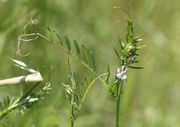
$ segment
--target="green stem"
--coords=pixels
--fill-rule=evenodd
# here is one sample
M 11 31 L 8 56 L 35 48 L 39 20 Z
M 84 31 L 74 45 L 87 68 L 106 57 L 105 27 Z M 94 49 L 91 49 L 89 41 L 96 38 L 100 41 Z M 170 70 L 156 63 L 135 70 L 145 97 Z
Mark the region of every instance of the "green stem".
M 71 127 L 74 127 L 74 94 L 73 92 L 71 103 L 72 107 L 71 105 Z
M 74 122 L 75 121 L 71 120 L 71 127 L 74 127 Z
M 17 108 L 18 106 L 18 104 L 15 104 L 11 106 L 4 110 L 0 113 L 0 120 L 3 118 L 9 113 L 13 110 Z
M 120 96 L 118 96 L 116 104 L 116 127 L 119 127 L 119 121 L 120 107 Z
M 71 121 L 71 127 L 74 127 L 74 121 L 73 118 L 74 120 L 73 115 L 74 111 L 73 110 L 73 106 L 72 104 L 71 113 L 71 118 L 72 116 Z
M 122 86 L 123 86 L 123 82 L 121 82 L 123 81 L 119 82 L 117 90 L 117 94 L 118 96 L 116 102 L 116 127 L 120 127 L 120 123 L 119 125 L 120 121 L 120 105 L 121 99 L 121 95 L 123 91 Z
M 86 90 L 83 96 L 82 101 L 83 103 L 86 97 L 88 92 L 97 79 L 98 79 L 102 76 L 107 75 L 107 73 L 102 73 L 104 74 L 101 74 L 94 79 L 90 84 Z
M 68 51 L 68 50 L 63 47 L 64 46 L 59 45 L 53 41 L 50 40 L 45 36 L 40 33 L 33 33 L 30 35 L 36 35 L 44 39 L 49 42 L 55 47 L 56 47 L 60 50 L 62 50 L 67 53 L 67 54 L 80 61 L 81 64 L 85 67 L 97 77 L 98 77 L 98 78 L 103 84 L 104 85 L 105 84 L 104 80 L 100 77 L 98 75 L 90 66 L 89 68 L 89 65 L 82 61 L 76 56 Z M 109 90 L 107 89 L 109 88 L 105 87 L 106 90 Z

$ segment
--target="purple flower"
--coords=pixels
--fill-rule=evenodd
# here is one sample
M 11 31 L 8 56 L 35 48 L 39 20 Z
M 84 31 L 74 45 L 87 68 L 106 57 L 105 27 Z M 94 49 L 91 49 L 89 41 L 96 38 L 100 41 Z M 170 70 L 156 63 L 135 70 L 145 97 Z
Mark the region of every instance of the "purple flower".
M 120 68 L 122 69 L 118 68 L 117 71 L 116 77 L 121 80 L 126 80 L 127 78 L 126 71 L 127 73 L 127 69 L 124 65 Z

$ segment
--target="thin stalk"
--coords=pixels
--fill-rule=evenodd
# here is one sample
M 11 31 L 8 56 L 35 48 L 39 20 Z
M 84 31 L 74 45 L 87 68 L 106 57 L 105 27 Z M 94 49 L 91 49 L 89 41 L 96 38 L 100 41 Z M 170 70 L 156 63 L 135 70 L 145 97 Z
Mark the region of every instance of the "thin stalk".
M 71 120 L 71 127 L 74 127 L 74 121 L 72 117 Z M 73 111 L 74 113 L 73 108 L 73 104 L 71 110 L 71 116 L 72 114 L 71 118 L 73 115 Z
M 62 46 L 57 44 L 57 43 L 53 41 L 48 39 L 48 38 L 41 34 L 42 33 L 37 32 L 37 33 L 28 34 L 28 36 L 38 36 L 46 40 L 47 41 L 55 47 L 57 48 L 58 46 L 58 49 L 62 50 L 77 60 L 79 60 L 81 64 L 85 67 L 97 77 L 98 77 L 99 80 L 104 84 L 105 84 L 104 80 L 100 77 L 98 75 L 91 67 L 88 66 L 90 65 L 88 65 L 84 62 L 79 59 L 78 57 L 71 53 L 66 49 Z M 20 55 L 21 54 L 20 51 L 19 46 L 20 48 L 20 44 L 19 42 L 17 51 Z M 107 89 L 106 86 L 105 88 Z
M 90 84 L 86 90 L 82 99 L 82 101 L 83 103 L 86 97 L 88 92 L 97 79 L 99 79 L 99 77 L 106 75 L 108 74 L 106 73 L 102 73 L 104 74 L 101 74 L 94 79 Z
M 120 82 L 119 82 L 117 90 L 117 94 L 118 96 L 116 102 L 116 127 L 120 127 L 120 105 L 121 99 L 121 95 L 123 91 L 122 87 L 123 85 L 123 81 L 122 81 Z
M 71 127 L 74 127 L 74 91 L 72 95 L 71 106 Z
M 74 127 L 74 122 L 75 121 L 71 120 L 71 127 Z

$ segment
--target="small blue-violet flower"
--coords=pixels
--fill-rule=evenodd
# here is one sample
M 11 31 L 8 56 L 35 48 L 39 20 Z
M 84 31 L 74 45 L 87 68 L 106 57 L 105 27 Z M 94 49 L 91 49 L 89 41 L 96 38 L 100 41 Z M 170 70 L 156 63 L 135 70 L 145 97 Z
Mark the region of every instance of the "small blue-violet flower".
M 127 69 L 124 65 L 120 68 L 122 69 L 118 68 L 117 71 L 116 77 L 121 80 L 126 80 L 127 78 L 126 71 L 127 73 Z

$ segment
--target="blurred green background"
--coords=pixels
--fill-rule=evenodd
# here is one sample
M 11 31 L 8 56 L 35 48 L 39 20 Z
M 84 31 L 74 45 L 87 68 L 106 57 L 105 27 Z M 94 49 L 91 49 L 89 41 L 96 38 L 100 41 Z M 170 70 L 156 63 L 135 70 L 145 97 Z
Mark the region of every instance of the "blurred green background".
M 129 6 L 134 22 L 136 35 L 146 33 L 144 37 L 144 42 L 147 46 L 140 53 L 140 65 L 144 66 L 144 69 L 139 71 L 131 70 L 128 73 L 128 80 L 125 87 L 121 110 L 121 127 L 180 127 L 180 65 L 180 0 L 0 0 L 0 79 L 21 75 L 24 73 L 14 66 L 8 57 L 19 59 L 25 62 L 31 67 L 40 70 L 46 80 L 49 69 L 53 66 L 51 82 L 53 88 L 51 93 L 45 101 L 35 106 L 32 110 L 26 111 L 24 115 L 13 113 L 9 115 L 0 123 L 2 127 L 67 127 L 69 122 L 68 115 L 68 106 L 61 82 L 67 80 L 67 55 L 63 52 L 57 50 L 43 40 L 39 39 L 31 43 L 23 44 L 23 53 L 31 52 L 30 56 L 24 57 L 16 56 L 17 39 L 19 35 L 23 33 L 23 27 L 29 21 L 30 17 L 38 19 L 38 30 L 47 35 L 46 26 L 50 26 L 60 33 L 65 34 L 72 40 L 76 39 L 81 44 L 85 44 L 88 50 L 93 50 L 96 56 L 99 72 L 105 72 L 107 64 L 117 67 L 117 61 L 113 49 L 113 42 L 119 34 L 124 36 L 126 31 L 126 15 L 119 7 L 127 9 Z M 77 127 L 111 127 L 115 126 L 115 105 L 114 101 L 106 92 L 99 81 L 91 89 L 83 106 L 76 124 Z M 22 84 L 17 86 L 5 87 L 0 87 L 0 97 L 1 101 L 7 95 L 18 97 L 21 93 L 30 84 Z M 83 76 L 85 70 L 78 62 L 71 60 L 74 71 L 78 71 L 78 74 Z

